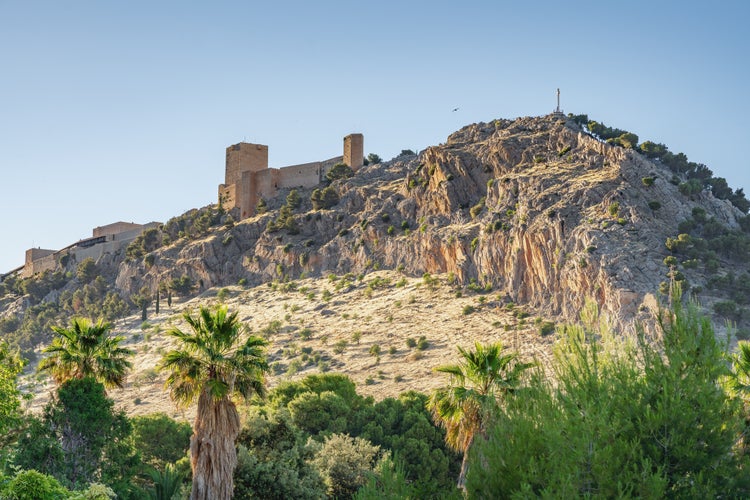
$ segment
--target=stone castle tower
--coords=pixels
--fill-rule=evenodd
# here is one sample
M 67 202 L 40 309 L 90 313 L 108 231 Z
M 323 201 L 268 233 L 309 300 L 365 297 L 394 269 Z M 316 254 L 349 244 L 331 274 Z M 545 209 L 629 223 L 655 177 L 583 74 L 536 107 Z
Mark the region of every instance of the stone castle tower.
M 359 133 L 354 133 L 344 137 L 343 158 L 343 162 L 349 166 L 355 171 L 363 166 L 364 158 L 364 142 L 363 135 Z
M 261 199 L 269 199 L 275 196 L 279 189 L 300 187 L 309 188 L 316 186 L 324 179 L 325 175 L 333 165 L 343 162 L 356 171 L 364 165 L 364 140 L 362 134 L 354 133 L 344 137 L 343 155 L 326 160 L 277 168 L 268 168 L 268 146 L 242 142 L 226 148 L 225 173 L 225 183 L 218 186 L 219 203 L 227 210 L 234 210 L 241 220 L 254 215 L 256 206 Z

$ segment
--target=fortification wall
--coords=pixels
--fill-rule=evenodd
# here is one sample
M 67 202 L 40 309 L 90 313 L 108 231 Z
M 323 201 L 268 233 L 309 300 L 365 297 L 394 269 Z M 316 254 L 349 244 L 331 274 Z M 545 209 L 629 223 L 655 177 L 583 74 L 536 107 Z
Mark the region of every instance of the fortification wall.
M 227 184 L 219 184 L 218 194 L 220 203 L 226 210 L 230 210 L 235 208 L 239 205 L 237 203 L 236 190 L 237 184 L 225 185 Z
M 142 225 L 133 223 L 120 222 L 110 224 L 94 228 L 92 232 L 92 237 L 97 237 L 115 235 L 122 233 L 135 231 L 136 230 L 140 231 L 143 227 Z
M 304 187 L 307 188 L 315 186 L 321 182 L 321 162 L 312 162 L 310 163 L 302 164 L 284 167 L 278 169 L 279 173 L 279 179 L 278 188 L 284 188 Z
M 26 251 L 25 256 L 25 264 L 28 265 L 35 261 L 53 254 L 57 251 L 55 250 L 44 249 L 38 248 L 31 248 Z
M 39 273 L 49 270 L 53 271 L 57 266 L 57 260 L 56 251 L 52 250 L 36 248 L 33 248 L 26 251 L 25 264 L 21 276 L 25 278 L 33 275 Z
M 248 171 L 256 172 L 268 168 L 268 146 L 264 145 L 247 143 L 242 142 L 231 146 L 226 149 L 225 185 L 236 184 L 240 182 L 243 172 Z

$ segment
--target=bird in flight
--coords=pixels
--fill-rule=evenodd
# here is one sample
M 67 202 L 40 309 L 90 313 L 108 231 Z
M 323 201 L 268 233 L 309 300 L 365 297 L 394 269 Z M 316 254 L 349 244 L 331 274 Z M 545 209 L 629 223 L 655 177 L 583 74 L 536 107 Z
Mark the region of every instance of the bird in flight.
M 461 108 L 457 107 L 453 109 L 452 112 L 455 112 L 459 110 Z

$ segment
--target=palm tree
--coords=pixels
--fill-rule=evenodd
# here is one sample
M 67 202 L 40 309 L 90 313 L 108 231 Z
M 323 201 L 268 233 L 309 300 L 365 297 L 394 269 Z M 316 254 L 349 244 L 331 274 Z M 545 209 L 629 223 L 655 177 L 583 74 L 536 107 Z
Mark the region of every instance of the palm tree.
M 111 324 L 100 320 L 94 324 L 88 318 L 71 318 L 70 326 L 66 328 L 53 326 L 53 330 L 57 335 L 49 346 L 42 351 L 50 355 L 39 363 L 39 371 L 48 371 L 59 386 L 70 379 L 82 379 L 89 376 L 94 378 L 108 388 L 122 387 L 127 371 L 133 366 L 127 357 L 132 355 L 134 351 L 118 346 L 124 340 L 124 336 L 111 336 L 109 333 L 112 328 Z
M 750 412 L 747 407 L 750 407 L 750 342 L 744 341 L 738 342 L 738 353 L 732 355 L 731 359 L 732 363 L 731 372 L 727 379 L 727 385 L 731 392 L 738 396 L 744 402 L 745 416 L 744 427 L 741 438 L 742 447 L 745 453 L 750 453 L 750 440 L 748 437 L 750 434 Z
M 171 397 L 180 404 L 189 405 L 197 399 L 198 404 L 190 447 L 193 476 L 191 500 L 218 500 L 230 498 L 233 492 L 233 472 L 237 462 L 235 446 L 235 441 L 240 429 L 240 420 L 232 397 L 235 393 L 246 399 L 254 395 L 265 396 L 264 376 L 268 369 L 264 349 L 267 341 L 255 336 L 250 336 L 242 344 L 241 337 L 244 329 L 238 320 L 236 312 L 229 314 L 226 306 L 220 305 L 213 310 L 202 306 L 195 318 L 189 311 L 183 315 L 192 332 L 184 332 L 177 328 L 173 328 L 167 332 L 179 341 L 179 348 L 166 354 L 160 368 L 171 371 L 165 384 L 170 388 Z
M 501 342 L 484 346 L 476 342 L 474 351 L 470 351 L 458 347 L 461 359 L 458 364 L 448 365 L 436 368 L 437 371 L 451 375 L 449 386 L 435 390 L 429 397 L 427 405 L 435 420 L 446 429 L 446 442 L 451 448 L 463 453 L 462 465 L 458 480 L 458 487 L 464 489 L 470 448 L 477 432 L 483 433 L 488 416 L 505 394 L 511 392 L 519 385 L 522 372 L 530 367 L 531 363 L 517 363 L 518 353 L 503 353 L 504 348 Z

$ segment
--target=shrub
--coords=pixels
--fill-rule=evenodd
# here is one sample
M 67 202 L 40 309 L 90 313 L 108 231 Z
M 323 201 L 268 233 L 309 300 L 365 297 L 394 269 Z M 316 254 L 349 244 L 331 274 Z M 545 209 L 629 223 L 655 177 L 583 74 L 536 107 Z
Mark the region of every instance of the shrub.
M 345 350 L 349 343 L 345 340 L 341 340 L 335 343 L 333 350 L 335 354 L 343 354 Z
M 713 309 L 715 313 L 728 319 L 739 318 L 741 311 L 738 307 L 736 302 L 732 300 L 726 300 L 724 301 L 719 301 L 713 304 Z
M 609 205 L 608 210 L 608 214 L 609 212 L 610 216 L 615 217 L 619 212 L 620 206 L 619 202 L 614 202 Z
M 188 423 L 175 421 L 164 413 L 156 413 L 152 414 L 132 417 L 131 422 L 133 426 L 132 438 L 135 448 L 139 450 L 143 461 L 152 466 L 160 469 L 168 464 L 177 462 L 180 458 L 184 457 L 188 450 L 192 433 L 192 428 Z
M 479 237 L 475 237 L 471 242 L 471 250 L 473 253 L 476 249 L 479 243 Z
M 374 470 L 380 453 L 380 447 L 373 445 L 365 439 L 338 434 L 334 434 L 326 437 L 323 443 L 312 462 L 321 474 L 327 487 L 328 495 L 332 498 L 352 498 L 358 489 L 366 483 Z
M 658 210 L 661 208 L 661 204 L 659 201 L 653 200 L 655 201 L 650 201 L 648 204 L 649 208 L 654 211 Z
M 649 187 L 653 185 L 655 180 L 655 177 L 643 177 L 642 180 L 642 184 L 647 187 Z
M 416 347 L 417 343 L 417 342 L 414 338 L 410 337 L 406 339 L 405 344 L 406 342 L 407 347 L 412 348 Z
M 475 218 L 481 213 L 485 206 L 485 202 L 486 198 L 482 197 L 477 204 L 473 206 L 470 210 L 470 214 L 472 218 Z
M 350 167 L 344 163 L 338 163 L 331 168 L 326 174 L 326 179 L 330 182 L 341 179 L 346 179 L 352 177 L 354 174 L 354 172 L 351 167 Z
M 374 153 L 369 153 L 366 158 L 366 165 L 373 165 L 382 163 L 382 158 L 378 155 Z
M 542 336 L 546 336 L 551 334 L 555 332 L 555 323 L 550 321 L 543 321 L 539 326 L 539 334 Z
M 49 475 L 43 474 L 35 470 L 26 470 L 20 472 L 10 481 L 2 492 L 2 497 L 11 500 L 56 500 L 69 497 L 69 492 L 55 478 Z
M 332 186 L 328 186 L 322 189 L 314 189 L 311 195 L 311 201 L 314 210 L 329 209 L 336 205 L 339 201 L 339 196 L 337 190 Z
M 476 311 L 476 309 L 474 306 L 469 304 L 470 305 L 465 305 L 462 310 L 463 315 L 468 315 Z

